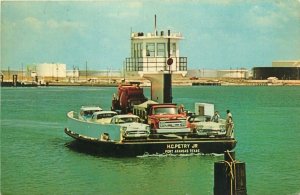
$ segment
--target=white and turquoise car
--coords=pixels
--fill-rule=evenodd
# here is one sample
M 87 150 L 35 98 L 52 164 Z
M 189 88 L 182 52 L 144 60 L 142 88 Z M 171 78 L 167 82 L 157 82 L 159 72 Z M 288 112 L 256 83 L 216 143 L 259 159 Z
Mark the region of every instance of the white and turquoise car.
M 96 111 L 98 112 L 94 112 L 91 118 L 91 122 L 94 122 L 102 124 L 110 124 L 111 122 L 112 116 L 113 118 L 116 114 L 117 116 L 117 112 L 111 111 Z
M 146 138 L 149 136 L 150 132 L 150 126 L 146 124 L 140 123 L 140 119 L 138 116 L 129 114 L 127 115 L 117 115 L 111 118 L 111 124 L 116 124 L 120 126 L 121 127 L 120 132 L 121 130 L 121 136 L 126 139 L 127 138 Z
M 93 113 L 98 112 L 104 110 L 98 106 L 82 106 L 80 109 L 80 111 L 78 117 L 81 121 L 82 120 L 86 121 L 91 119 L 93 114 Z
M 213 137 L 217 136 L 222 137 L 222 136 L 226 136 L 226 121 L 223 119 L 219 119 L 218 122 L 214 122 L 209 119 L 212 117 L 208 116 L 190 116 L 188 119 L 189 124 L 191 129 L 194 133 L 196 133 L 201 136 Z

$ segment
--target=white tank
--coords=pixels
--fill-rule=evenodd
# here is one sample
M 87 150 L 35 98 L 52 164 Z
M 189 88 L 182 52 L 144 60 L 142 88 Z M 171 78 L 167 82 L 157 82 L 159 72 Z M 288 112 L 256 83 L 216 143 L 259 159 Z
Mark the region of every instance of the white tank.
M 66 77 L 66 64 L 52 63 L 45 63 L 41 64 L 38 64 L 36 68 L 37 75 L 43 77 L 58 77 L 62 78 Z

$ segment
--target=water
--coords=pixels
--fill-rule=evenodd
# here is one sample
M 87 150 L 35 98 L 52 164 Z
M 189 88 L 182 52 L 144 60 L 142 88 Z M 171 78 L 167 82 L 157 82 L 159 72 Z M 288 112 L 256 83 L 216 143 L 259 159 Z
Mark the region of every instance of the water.
M 78 87 L 50 87 L 46 88 L 1 88 L 1 194 L 156 194 L 213 194 L 214 162 L 222 160 L 223 156 L 153 157 L 129 158 L 108 158 L 94 156 L 69 149 L 66 144 L 73 140 L 62 132 L 66 124 L 66 113 L 71 110 L 77 111 L 81 105 L 100 105 L 105 109 L 110 109 L 111 95 L 117 90 L 114 88 Z M 300 194 L 300 143 L 300 87 L 225 87 L 177 87 L 173 89 L 174 102 L 183 103 L 187 109 L 194 110 L 194 102 L 215 103 L 216 108 L 224 118 L 226 109 L 231 109 L 235 123 L 235 134 L 238 141 L 236 152 L 237 159 L 246 162 L 248 194 Z M 149 97 L 149 88 L 144 91 Z

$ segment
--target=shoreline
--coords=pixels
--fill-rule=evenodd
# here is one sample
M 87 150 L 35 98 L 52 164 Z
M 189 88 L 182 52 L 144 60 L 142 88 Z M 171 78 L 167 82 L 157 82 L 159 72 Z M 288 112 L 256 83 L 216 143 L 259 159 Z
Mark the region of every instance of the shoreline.
M 300 86 L 300 80 L 256 80 L 234 79 L 208 79 L 210 78 L 205 79 L 201 78 L 202 79 L 193 80 L 186 78 L 181 78 L 179 79 L 177 78 L 172 80 L 172 85 L 175 86 Z M 125 82 L 123 78 L 115 78 L 110 80 L 104 79 L 99 79 L 96 81 L 91 82 L 91 81 L 86 82 L 86 80 L 80 80 L 71 82 L 67 81 L 58 81 L 38 82 L 40 83 L 34 82 L 26 82 L 26 83 L 18 81 L 15 85 L 12 81 L 5 81 L 1 82 L 1 87 L 14 87 L 12 86 L 21 87 L 25 87 L 48 86 L 74 86 L 105 87 L 116 87 L 120 84 L 127 82 L 141 82 L 140 86 L 145 87 L 150 87 L 150 81 L 144 79 L 138 78 L 129 78 L 125 80 Z
M 188 78 L 177 78 L 172 80 L 172 85 L 175 86 L 300 86 L 300 80 L 256 80 L 236 79 L 212 79 L 208 78 L 202 79 L 192 80 Z M 150 87 L 151 83 L 147 80 L 139 78 L 129 78 L 125 80 L 125 82 L 123 78 L 116 78 L 111 80 L 114 82 L 110 82 L 106 79 L 100 79 L 96 82 L 87 82 L 83 81 L 77 82 L 49 82 L 49 86 L 84 86 L 107 87 L 115 87 L 123 83 L 128 82 L 126 83 L 133 82 L 141 82 L 140 86 L 145 87 Z

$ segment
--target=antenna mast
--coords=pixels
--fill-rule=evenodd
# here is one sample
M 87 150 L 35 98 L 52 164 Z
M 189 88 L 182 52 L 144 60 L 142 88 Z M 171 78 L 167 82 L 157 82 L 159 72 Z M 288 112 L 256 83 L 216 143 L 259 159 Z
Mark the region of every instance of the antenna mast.
M 154 25 L 155 29 L 155 33 L 154 31 L 156 37 L 157 35 L 157 26 L 156 17 L 156 13 L 155 15 L 155 24 Z

